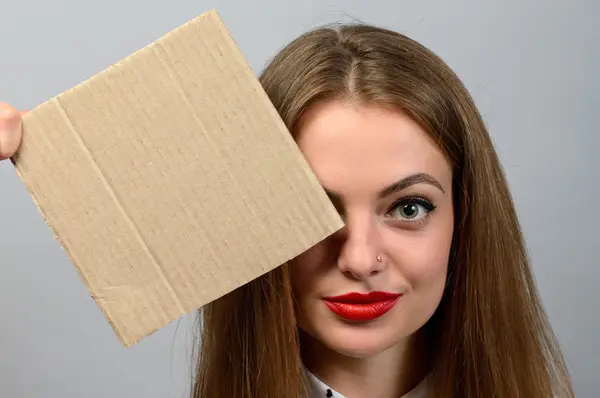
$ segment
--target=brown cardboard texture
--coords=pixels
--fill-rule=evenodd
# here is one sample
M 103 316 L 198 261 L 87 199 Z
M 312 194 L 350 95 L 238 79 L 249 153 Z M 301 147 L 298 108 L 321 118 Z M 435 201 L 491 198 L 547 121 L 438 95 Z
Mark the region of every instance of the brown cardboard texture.
M 25 115 L 22 146 L 14 159 L 16 168 L 41 212 L 123 344 L 128 347 L 176 319 L 216 299 L 279 266 L 341 228 L 342 221 L 216 12 L 212 10 L 189 22 L 76 87 L 53 98 Z

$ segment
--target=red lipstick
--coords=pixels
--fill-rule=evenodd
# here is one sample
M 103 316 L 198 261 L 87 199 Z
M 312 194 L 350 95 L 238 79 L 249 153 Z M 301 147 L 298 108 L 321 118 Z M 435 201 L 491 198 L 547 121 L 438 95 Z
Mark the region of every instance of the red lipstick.
M 401 296 L 400 294 L 384 292 L 371 292 L 367 294 L 357 293 L 355 292 L 339 296 L 331 297 L 326 297 L 324 300 L 329 309 L 344 319 L 352 321 L 370 321 L 379 318 L 393 308 Z

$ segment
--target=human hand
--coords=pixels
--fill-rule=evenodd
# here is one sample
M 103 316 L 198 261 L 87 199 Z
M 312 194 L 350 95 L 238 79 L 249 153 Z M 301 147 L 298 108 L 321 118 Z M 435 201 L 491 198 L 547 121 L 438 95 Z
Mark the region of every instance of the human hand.
M 0 161 L 12 157 L 20 146 L 22 135 L 22 122 L 21 115 L 27 112 L 20 112 L 15 108 L 8 104 L 4 103 L 0 103 Z

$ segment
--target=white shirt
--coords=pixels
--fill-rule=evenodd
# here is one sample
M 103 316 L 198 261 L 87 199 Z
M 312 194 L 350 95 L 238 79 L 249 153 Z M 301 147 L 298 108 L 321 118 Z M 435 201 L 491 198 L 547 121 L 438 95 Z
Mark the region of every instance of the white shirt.
M 310 384 L 311 390 L 311 398 L 345 398 L 343 395 L 328 386 L 314 375 L 313 373 L 307 371 L 308 379 Z M 400 398 L 427 398 L 427 379 L 422 380 L 415 388 Z

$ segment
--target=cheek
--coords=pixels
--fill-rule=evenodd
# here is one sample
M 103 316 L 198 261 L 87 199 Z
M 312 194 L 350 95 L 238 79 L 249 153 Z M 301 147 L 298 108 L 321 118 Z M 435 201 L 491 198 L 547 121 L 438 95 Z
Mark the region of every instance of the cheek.
M 328 249 L 327 240 L 318 244 L 295 258 L 290 263 L 290 270 L 293 295 L 297 306 L 297 319 L 300 328 L 306 331 L 311 330 L 311 319 L 314 312 L 314 299 L 322 289 L 318 288 L 325 283 L 328 276 L 328 269 L 327 264 L 331 253 Z
M 292 286 L 296 299 L 300 300 L 309 293 L 317 290 L 317 282 L 323 280 L 327 271 L 327 267 L 328 259 L 331 254 L 327 240 L 319 243 L 295 258 L 290 263 L 290 267 Z
M 399 272 L 413 290 L 421 295 L 440 296 L 444 288 L 447 276 L 453 229 L 452 222 L 438 224 L 435 228 L 418 233 L 413 233 L 404 235 L 395 233 L 393 237 L 389 240 L 390 254 Z
M 444 237 L 439 237 L 439 239 L 423 239 L 414 241 L 411 249 L 411 253 L 404 256 L 412 258 L 412 266 L 407 266 L 406 275 L 417 283 L 435 283 L 438 279 L 446 277 L 448 267 L 451 239 Z

